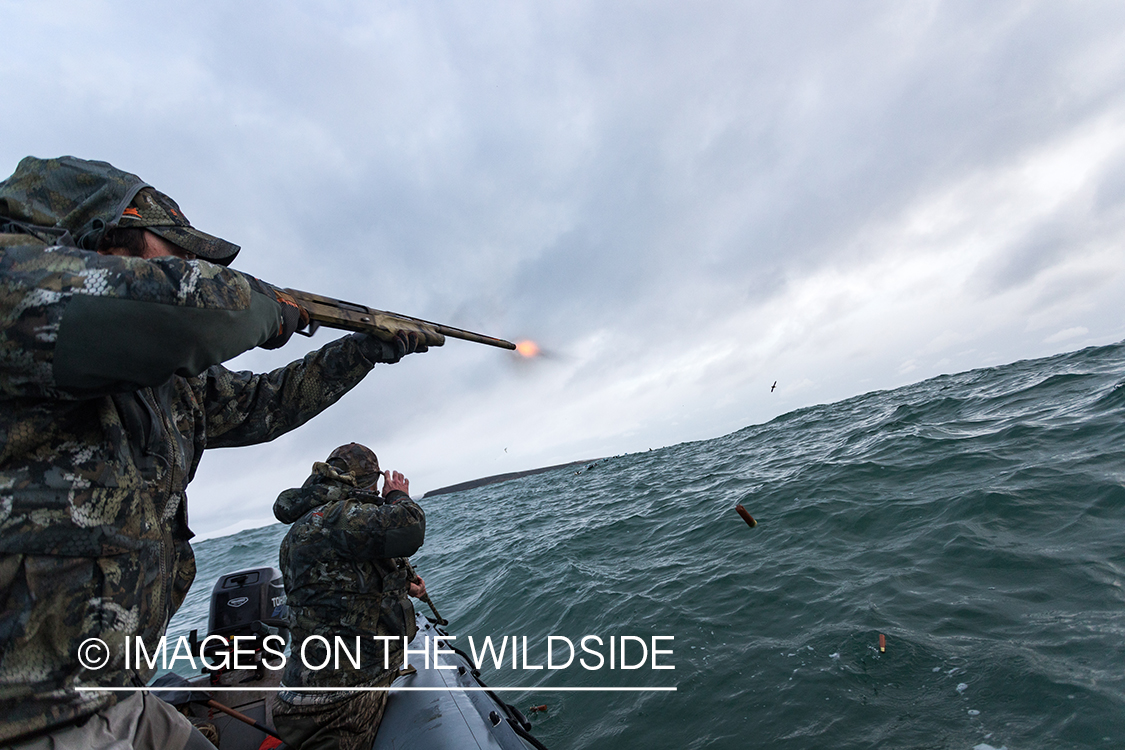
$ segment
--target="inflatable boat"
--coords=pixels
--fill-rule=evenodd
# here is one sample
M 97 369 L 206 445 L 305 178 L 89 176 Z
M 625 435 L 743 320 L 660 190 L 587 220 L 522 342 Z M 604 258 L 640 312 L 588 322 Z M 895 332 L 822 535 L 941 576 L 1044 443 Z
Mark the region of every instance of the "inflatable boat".
M 281 572 L 268 566 L 221 575 L 212 592 L 207 634 L 202 640 L 194 630 L 188 639 L 193 651 L 213 666 L 225 662 L 239 668 L 208 669 L 190 679 L 167 673 L 152 683 L 156 694 L 179 708 L 221 750 L 256 750 L 279 746 L 272 724 L 271 700 L 280 682 L 280 670 L 268 670 L 261 660 L 276 664 L 279 638 L 288 640 Z M 487 689 L 468 656 L 454 647 L 442 625 L 418 613 L 417 632 L 409 647 L 412 655 L 428 648 L 433 659 L 411 658 L 410 669 L 394 680 L 372 750 L 529 750 L 547 750 L 531 733 L 531 725 L 521 712 Z M 223 653 L 223 643 L 235 643 L 234 636 L 239 636 L 239 660 L 230 659 L 231 652 Z

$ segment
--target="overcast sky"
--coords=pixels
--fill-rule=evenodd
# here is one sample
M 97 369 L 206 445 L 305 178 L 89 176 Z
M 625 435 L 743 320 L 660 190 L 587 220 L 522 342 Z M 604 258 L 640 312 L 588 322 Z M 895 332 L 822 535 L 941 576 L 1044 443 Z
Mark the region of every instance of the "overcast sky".
M 272 522 L 272 500 L 341 442 L 362 441 L 411 479 L 413 494 L 477 477 L 715 437 L 798 408 L 960 371 L 1125 339 L 1125 4 L 1118 2 L 662 2 L 234 2 L 0 1 L 0 77 L 6 83 L 0 129 L 0 173 L 9 174 L 24 155 L 98 158 L 137 174 L 177 200 L 195 226 L 243 245 L 235 266 L 269 281 L 513 339 L 532 338 L 550 355 L 528 362 L 504 351 L 458 341 L 375 371 L 340 403 L 309 424 L 269 445 L 209 452 L 190 491 L 191 526 L 203 536 Z M 276 367 L 331 339 L 324 330 L 276 351 L 243 354 L 232 367 L 258 370 Z

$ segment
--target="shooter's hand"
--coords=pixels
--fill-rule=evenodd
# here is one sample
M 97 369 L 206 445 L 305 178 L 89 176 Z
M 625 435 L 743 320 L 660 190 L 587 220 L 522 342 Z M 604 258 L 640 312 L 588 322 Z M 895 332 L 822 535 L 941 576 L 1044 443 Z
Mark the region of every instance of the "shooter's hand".
M 397 490 L 409 495 L 409 480 L 400 472 L 387 470 L 383 472 L 384 478 L 384 482 L 382 490 L 382 497 L 387 498 L 390 493 Z

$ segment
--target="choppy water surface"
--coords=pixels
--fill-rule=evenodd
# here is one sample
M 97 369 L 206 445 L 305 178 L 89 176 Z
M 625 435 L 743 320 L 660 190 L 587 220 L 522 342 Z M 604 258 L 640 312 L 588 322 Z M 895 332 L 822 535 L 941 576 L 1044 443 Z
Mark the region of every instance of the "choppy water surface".
M 549 706 L 533 718 L 536 733 L 550 748 L 670 748 L 1125 748 L 1125 346 L 1117 345 L 956 375 L 798 411 L 717 439 L 608 459 L 575 474 L 573 468 L 424 501 L 429 536 L 415 563 L 463 649 L 469 637 L 528 636 L 529 664 L 543 663 L 547 636 L 672 636 L 671 670 L 522 670 L 484 668 L 489 684 L 536 686 L 676 686 L 676 693 L 537 692 L 507 697 L 519 707 Z M 170 632 L 206 627 L 207 596 L 219 572 L 275 562 L 282 526 L 199 543 L 200 576 Z M 760 522 L 751 530 L 732 509 L 741 502 Z

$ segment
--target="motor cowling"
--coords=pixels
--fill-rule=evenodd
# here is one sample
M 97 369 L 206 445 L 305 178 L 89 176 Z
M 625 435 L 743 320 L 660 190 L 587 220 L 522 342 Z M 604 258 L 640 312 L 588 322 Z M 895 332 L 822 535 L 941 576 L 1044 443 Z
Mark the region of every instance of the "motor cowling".
M 236 636 L 240 638 L 241 648 L 251 648 L 260 652 L 265 637 L 278 634 L 286 643 L 289 637 L 287 618 L 288 611 L 281 572 L 275 567 L 259 567 L 221 575 L 212 590 L 208 623 L 208 636 L 221 636 L 230 643 Z M 210 639 L 206 650 L 208 654 L 223 649 L 216 639 Z M 273 650 L 282 650 L 275 645 Z

